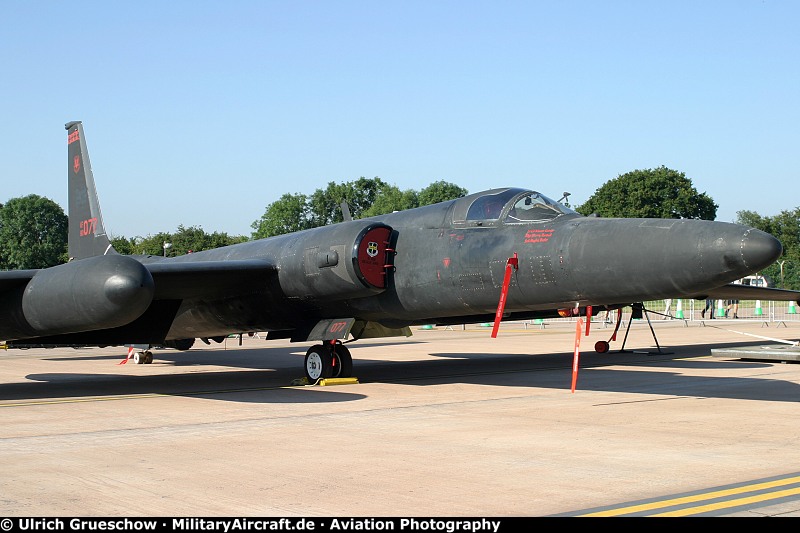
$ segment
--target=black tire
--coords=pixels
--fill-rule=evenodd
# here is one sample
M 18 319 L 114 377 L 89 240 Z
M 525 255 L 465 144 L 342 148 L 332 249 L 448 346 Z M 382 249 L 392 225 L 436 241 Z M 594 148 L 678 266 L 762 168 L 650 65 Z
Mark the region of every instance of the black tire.
M 164 348 L 171 348 L 183 351 L 190 349 L 194 345 L 195 339 L 193 338 L 188 338 L 184 339 L 169 340 L 164 342 L 163 345 Z
M 310 383 L 316 383 L 319 379 L 323 379 L 331 377 L 332 371 L 332 358 L 330 348 L 319 344 L 311 347 L 307 352 L 305 359 L 305 374 Z
M 343 345 L 339 343 L 333 345 L 332 362 L 333 369 L 331 377 L 339 377 L 344 378 L 352 376 L 353 364 L 351 355 L 348 349 Z
M 597 341 L 595 345 L 595 351 L 598 353 L 605 353 L 609 351 L 610 346 L 608 342 L 604 341 L 600 340 L 602 341 Z

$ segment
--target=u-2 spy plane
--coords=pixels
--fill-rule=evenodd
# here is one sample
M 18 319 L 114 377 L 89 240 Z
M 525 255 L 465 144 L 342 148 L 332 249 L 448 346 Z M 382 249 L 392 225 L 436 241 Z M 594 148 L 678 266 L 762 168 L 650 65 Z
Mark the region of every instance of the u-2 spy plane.
M 104 227 L 81 121 L 68 122 L 69 229 L 68 242 L 69 262 L 49 268 L 0 272 L 0 337 L 8 347 L 145 345 L 189 349 L 196 338 L 220 340 L 232 334 L 267 331 L 267 339 L 287 338 L 296 342 L 316 341 L 304 358 L 307 379 L 352 376 L 353 360 L 344 342 L 365 338 L 411 335 L 410 325 L 447 325 L 486 322 L 499 319 L 518 320 L 572 315 L 590 317 L 595 313 L 662 298 L 800 300 L 800 292 L 736 285 L 731 282 L 755 273 L 776 261 L 783 251 L 779 240 L 765 232 L 733 223 L 682 219 L 626 219 L 583 216 L 534 190 L 510 187 L 496 188 L 441 203 L 173 257 L 121 255 L 113 248 Z

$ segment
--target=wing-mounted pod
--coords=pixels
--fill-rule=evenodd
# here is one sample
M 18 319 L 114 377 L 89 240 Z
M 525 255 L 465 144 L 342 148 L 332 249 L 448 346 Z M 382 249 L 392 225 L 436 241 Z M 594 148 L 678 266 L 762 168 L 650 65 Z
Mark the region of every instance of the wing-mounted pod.
M 145 312 L 153 299 L 154 285 L 152 276 L 142 264 L 131 258 L 119 255 L 105 255 L 78 260 L 38 271 L 24 288 L 20 287 L 14 296 L 3 297 L 0 312 L 4 322 L 0 327 L 0 338 L 22 339 L 26 338 L 97 330 L 121 326 L 130 323 Z
M 353 221 L 314 229 L 294 236 L 293 242 L 282 250 L 279 271 L 279 278 L 282 289 L 287 296 L 308 299 L 318 298 L 335 299 L 357 298 L 382 292 L 387 288 L 388 277 L 394 268 L 394 251 L 391 244 L 392 228 L 384 223 L 364 221 Z

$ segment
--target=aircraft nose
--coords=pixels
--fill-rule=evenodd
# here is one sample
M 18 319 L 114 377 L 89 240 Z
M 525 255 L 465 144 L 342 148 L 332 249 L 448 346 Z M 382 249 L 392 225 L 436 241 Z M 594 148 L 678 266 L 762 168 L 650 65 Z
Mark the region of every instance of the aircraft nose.
M 782 246 L 779 240 L 770 234 L 760 230 L 750 228 L 745 233 L 741 242 L 741 257 L 742 261 L 747 268 L 756 271 L 760 270 L 772 264 L 779 258 L 782 253 Z

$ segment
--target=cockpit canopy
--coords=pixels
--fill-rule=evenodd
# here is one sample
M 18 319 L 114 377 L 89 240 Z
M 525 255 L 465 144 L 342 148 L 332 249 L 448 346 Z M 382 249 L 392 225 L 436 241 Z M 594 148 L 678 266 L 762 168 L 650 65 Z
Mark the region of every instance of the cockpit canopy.
M 535 191 L 517 188 L 504 188 L 491 190 L 467 196 L 458 200 L 453 211 L 453 223 L 457 225 L 485 225 L 502 219 L 505 224 L 520 224 L 552 220 L 561 215 L 576 214 L 576 212 L 549 198 Z

